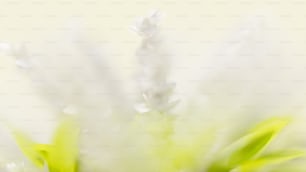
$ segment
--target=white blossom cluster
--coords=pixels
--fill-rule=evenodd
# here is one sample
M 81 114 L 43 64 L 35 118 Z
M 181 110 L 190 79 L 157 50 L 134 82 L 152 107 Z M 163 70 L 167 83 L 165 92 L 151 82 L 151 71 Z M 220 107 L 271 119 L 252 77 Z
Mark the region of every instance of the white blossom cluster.
M 139 47 L 136 52 L 136 56 L 138 57 L 141 68 L 139 76 L 139 84 L 143 103 L 137 104 L 136 108 L 139 112 L 143 113 L 151 111 L 166 112 L 173 108 L 178 102 L 171 97 L 175 87 L 175 83 L 169 81 L 168 77 L 170 65 L 169 64 L 169 57 L 170 55 L 165 48 L 165 46 L 158 25 L 159 20 L 160 16 L 158 12 L 155 12 L 145 17 L 140 20 L 133 29 L 135 30 L 142 39 L 141 43 Z

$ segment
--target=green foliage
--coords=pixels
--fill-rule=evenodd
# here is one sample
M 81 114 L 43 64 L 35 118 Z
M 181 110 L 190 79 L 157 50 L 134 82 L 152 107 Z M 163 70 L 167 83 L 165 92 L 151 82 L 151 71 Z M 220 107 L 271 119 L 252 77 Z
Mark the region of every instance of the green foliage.
M 283 150 L 276 152 L 264 154 L 263 153 L 269 144 L 280 132 L 290 121 L 288 118 L 274 118 L 263 122 L 258 125 L 245 135 L 236 141 L 224 150 L 219 156 L 209 167 L 207 171 L 210 172 L 229 172 L 233 170 L 243 172 L 254 172 L 268 165 L 280 163 L 294 159 L 305 155 L 303 151 Z
M 47 163 L 50 172 L 77 172 L 78 150 L 78 144 L 79 130 L 78 126 L 74 120 L 70 119 L 66 119 L 61 122 L 56 131 L 54 135 L 53 140 L 51 144 L 38 144 L 33 141 L 25 134 L 21 131 L 14 129 L 13 134 L 15 138 L 18 145 L 27 158 L 35 165 L 40 168 L 44 167 L 45 163 Z
M 274 164 L 278 164 L 289 160 L 303 156 L 305 152 L 296 150 L 284 150 L 286 151 L 281 151 L 270 153 L 264 155 L 259 158 L 252 160 L 250 160 L 246 162 L 240 166 L 240 171 L 246 172 L 251 171 L 253 171 L 262 167 L 266 165 Z
M 286 170 L 298 172 L 301 165 L 293 165 L 289 166 L 291 163 L 284 169 L 281 165 L 285 162 L 304 156 L 306 152 L 299 150 L 287 150 L 269 151 L 267 148 L 274 139 L 284 128 L 291 120 L 287 118 L 275 118 L 267 120 L 259 124 L 250 130 L 244 135 L 229 145 L 212 159 L 209 162 L 199 163 L 206 151 L 204 147 L 210 144 L 206 143 L 215 143 L 209 135 L 204 133 L 190 137 L 179 137 L 174 140 L 173 118 L 160 118 L 155 116 L 147 119 L 151 122 L 146 122 L 140 119 L 140 124 L 145 124 L 144 126 L 149 135 L 152 136 L 152 141 L 160 146 L 155 147 L 154 145 L 147 147 L 150 154 L 148 161 L 156 161 L 156 168 L 160 172 L 196 171 L 215 172 L 257 172 L 266 171 L 281 172 L 285 172 Z M 47 164 L 50 172 L 77 172 L 78 158 L 78 141 L 79 129 L 74 120 L 66 119 L 61 122 L 55 133 L 51 144 L 37 144 L 22 132 L 18 130 L 14 130 L 14 135 L 18 145 L 27 158 L 37 167 L 42 168 Z M 187 138 L 192 138 L 189 144 L 180 144 Z M 153 171 L 148 167 L 143 167 L 149 169 L 146 171 Z M 127 166 L 126 171 L 131 171 Z

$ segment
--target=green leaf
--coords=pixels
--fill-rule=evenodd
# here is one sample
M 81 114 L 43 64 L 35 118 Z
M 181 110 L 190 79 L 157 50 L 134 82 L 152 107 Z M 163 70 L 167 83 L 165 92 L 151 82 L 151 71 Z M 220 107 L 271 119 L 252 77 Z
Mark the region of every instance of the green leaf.
M 216 161 L 212 163 L 211 167 L 209 169 L 222 169 L 226 169 L 222 171 L 226 171 L 229 169 L 234 169 L 244 163 L 254 158 L 262 152 L 266 147 L 281 130 L 291 121 L 287 118 L 273 118 L 263 122 L 259 124 L 255 127 L 247 134 L 232 144 L 226 149 L 224 151 L 221 155 Z M 220 172 L 223 170 L 219 170 Z
M 13 130 L 13 135 L 15 139 L 17 144 L 25 156 L 36 166 L 41 168 L 43 167 L 45 163 L 44 158 L 36 149 L 36 143 L 33 141 L 32 141 L 30 137 L 25 134 L 21 131 L 16 129 Z
M 291 160 L 297 158 L 304 156 L 305 156 L 305 152 L 304 151 L 290 150 L 292 151 L 286 150 L 288 151 L 282 151 L 270 153 L 253 160 L 248 161 L 243 164 L 239 167 L 239 170 L 242 172 L 249 172 L 263 167 L 267 165 L 277 164 Z
M 229 158 L 229 165 L 231 166 L 235 166 L 237 165 L 253 158 L 265 149 L 265 148 L 282 129 L 288 124 L 289 120 L 285 118 L 275 118 L 263 122 L 258 125 L 246 136 L 242 138 L 236 142 L 228 149 L 233 151 L 232 152 Z
M 47 161 L 50 169 L 56 169 L 56 172 L 73 172 L 77 171 L 78 151 L 78 144 L 79 130 L 78 125 L 74 122 L 76 121 L 69 119 L 67 119 L 63 121 L 62 122 L 58 127 L 53 138 L 53 142 L 51 146 L 47 149 L 48 153 Z
M 43 167 L 46 161 L 50 172 L 77 172 L 78 152 L 78 146 L 79 128 L 76 122 L 72 118 L 67 118 L 61 122 L 56 131 L 53 138 L 53 142 L 50 144 L 39 144 L 34 142 L 30 138 L 20 131 L 16 130 L 13 132 L 17 143 L 20 148 L 27 158 L 28 158 L 38 167 Z

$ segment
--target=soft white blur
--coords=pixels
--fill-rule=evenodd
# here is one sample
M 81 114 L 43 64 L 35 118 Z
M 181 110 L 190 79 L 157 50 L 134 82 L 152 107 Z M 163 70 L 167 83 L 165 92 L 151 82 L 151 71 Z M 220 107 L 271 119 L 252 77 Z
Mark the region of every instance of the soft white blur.
M 47 1 L 1 0 L 0 5 L 0 60 L 0 121 L 4 124 L 10 124 L 22 128 L 40 142 L 48 142 L 55 125 L 57 116 L 60 111 L 74 115 L 87 114 L 85 126 L 91 126 L 90 131 L 100 130 L 106 131 L 110 128 L 115 128 L 112 119 L 107 119 L 112 106 L 122 115 L 122 111 L 129 115 L 132 110 L 132 101 L 138 92 L 135 82 L 137 70 L 140 68 L 134 53 L 141 41 L 129 27 L 138 17 L 146 14 L 151 10 L 157 9 L 163 14 L 161 21 L 163 32 L 173 58 L 170 79 L 176 83 L 175 94 L 179 96 L 181 101 L 175 111 L 178 112 L 186 107 L 203 110 L 213 118 L 220 114 L 226 115 L 236 121 L 243 113 L 255 118 L 265 115 L 293 115 L 305 113 L 306 98 L 305 93 L 305 51 L 306 35 L 305 12 L 306 2 L 301 1 L 239 0 L 226 1 L 222 0 L 188 1 L 147 1 L 143 0 L 93 1 L 83 0 L 69 1 L 65 0 Z M 2 127 L 0 131 L 0 145 L 12 145 L 13 141 L 9 139 L 6 128 Z M 5 42 L 11 43 L 16 54 L 8 53 L 9 46 Z M 104 135 L 107 139 L 117 141 L 116 135 Z M 10 154 L 6 146 L 1 146 L 0 151 Z M 30 61 L 23 59 L 30 57 Z M 98 145 L 104 143 L 91 143 Z

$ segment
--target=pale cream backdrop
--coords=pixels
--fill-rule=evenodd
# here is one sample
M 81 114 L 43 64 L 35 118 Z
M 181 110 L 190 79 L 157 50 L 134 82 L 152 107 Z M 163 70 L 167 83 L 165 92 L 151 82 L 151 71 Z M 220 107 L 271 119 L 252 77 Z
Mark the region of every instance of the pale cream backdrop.
M 129 27 L 140 17 L 146 15 L 155 9 L 161 13 L 161 25 L 164 30 L 165 37 L 168 41 L 169 49 L 173 54 L 172 77 L 177 83 L 176 94 L 180 97 L 187 95 L 193 95 L 194 89 L 201 86 L 202 82 L 201 78 L 213 73 L 216 69 L 208 70 L 208 61 L 214 58 L 214 52 L 223 49 L 224 43 L 239 33 L 239 28 L 250 23 L 263 22 L 270 28 L 268 33 L 273 33 L 277 36 L 270 38 L 281 44 L 280 48 L 273 49 L 274 53 L 285 51 L 285 64 L 290 63 L 293 67 L 298 63 L 303 70 L 306 56 L 306 1 L 299 0 L 173 0 L 35 0 L 0 0 L 0 43 L 10 43 L 15 44 L 24 43 L 35 51 L 42 51 L 54 47 L 57 43 L 62 43 L 65 38 L 69 39 L 75 30 L 73 28 L 82 28 L 91 39 L 98 42 L 104 49 L 105 57 L 121 80 L 125 81 L 126 85 L 122 86 L 129 88 L 138 66 L 137 60 L 134 54 L 140 40 L 138 36 Z M 3 51 L 0 57 L 0 121 L 5 122 L 9 121 L 15 125 L 35 135 L 38 140 L 47 141 L 54 126 L 54 112 L 49 104 L 33 85 L 29 77 L 21 70 L 16 67 L 16 59 Z M 296 71 L 297 76 L 306 74 L 305 70 Z M 267 63 L 278 63 L 277 58 Z M 0 143 L 9 137 L 2 136 Z M 300 96 L 306 95 L 302 88 Z M 134 89 L 127 89 L 132 95 Z M 280 36 L 284 38 L 282 42 L 278 40 Z M 71 62 L 63 60 L 63 64 Z M 262 34 L 255 33 L 264 38 Z M 302 101 L 306 99 L 296 98 Z M 244 77 L 248 77 L 247 72 Z

